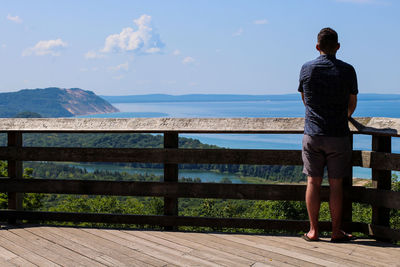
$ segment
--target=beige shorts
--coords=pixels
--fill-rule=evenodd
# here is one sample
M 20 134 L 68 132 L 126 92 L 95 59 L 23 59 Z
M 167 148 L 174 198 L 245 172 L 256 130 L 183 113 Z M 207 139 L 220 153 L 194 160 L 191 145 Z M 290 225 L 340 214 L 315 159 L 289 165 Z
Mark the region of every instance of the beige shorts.
M 326 165 L 328 172 L 328 178 L 343 178 L 349 176 L 350 172 L 352 152 L 349 137 L 312 136 L 304 135 L 303 140 L 302 147 L 303 173 L 312 177 L 323 177 L 324 172 L 324 168 Z

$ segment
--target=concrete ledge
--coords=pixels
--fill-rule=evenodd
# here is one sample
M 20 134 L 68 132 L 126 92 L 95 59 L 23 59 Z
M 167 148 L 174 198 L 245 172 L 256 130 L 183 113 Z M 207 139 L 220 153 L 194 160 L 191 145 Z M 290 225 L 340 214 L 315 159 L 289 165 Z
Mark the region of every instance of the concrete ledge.
M 49 118 L 17 119 L 5 118 L 0 120 L 0 132 L 10 132 L 14 131 L 31 132 L 144 132 L 159 133 L 168 132 L 191 133 L 274 133 L 278 134 L 285 133 L 295 133 L 299 134 L 303 133 L 304 122 L 304 118 Z M 362 117 L 350 119 L 350 128 L 353 133 L 393 136 L 400 136 L 400 118 L 394 118 Z

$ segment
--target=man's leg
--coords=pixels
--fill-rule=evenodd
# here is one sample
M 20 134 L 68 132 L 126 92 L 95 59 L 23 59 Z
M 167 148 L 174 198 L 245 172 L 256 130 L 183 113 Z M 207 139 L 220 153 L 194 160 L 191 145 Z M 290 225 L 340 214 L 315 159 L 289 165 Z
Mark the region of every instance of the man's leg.
M 329 200 L 329 204 L 332 222 L 332 238 L 338 238 L 343 237 L 343 234 L 341 230 L 342 211 L 343 199 L 343 188 L 342 184 L 343 180 L 342 178 L 329 178 L 330 192 Z
M 330 190 L 330 197 L 329 202 L 330 210 L 332 221 L 332 236 L 331 234 L 332 239 L 340 239 L 346 236 L 351 237 L 353 236 L 344 232 L 341 228 L 342 215 L 343 197 L 343 187 L 342 183 L 343 179 L 337 179 L 329 178 Z
M 318 220 L 320 207 L 320 192 L 322 180 L 322 177 L 312 177 L 308 176 L 307 186 L 306 193 L 306 204 L 310 222 L 310 229 L 307 235 L 310 239 L 317 239 L 319 234 L 318 224 Z
M 348 172 L 349 168 L 351 168 L 351 148 L 348 137 L 340 137 L 336 138 L 331 138 L 330 141 L 326 143 L 327 149 L 327 163 L 328 173 L 330 188 L 330 197 L 329 202 L 330 210 L 332 221 L 332 239 L 343 239 L 345 236 L 350 237 L 352 236 L 348 234 L 341 230 L 342 215 L 343 205 L 343 178 Z

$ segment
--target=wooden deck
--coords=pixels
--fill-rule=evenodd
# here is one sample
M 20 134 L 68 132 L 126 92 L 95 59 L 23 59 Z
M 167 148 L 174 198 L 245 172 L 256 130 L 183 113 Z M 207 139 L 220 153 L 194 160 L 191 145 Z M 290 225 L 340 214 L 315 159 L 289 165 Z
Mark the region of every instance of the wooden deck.
M 379 242 L 369 239 L 361 239 L 345 244 L 333 244 L 324 239 L 320 242 L 306 242 L 298 237 L 288 236 L 233 234 L 148 231 L 60 227 L 38 226 L 26 226 L 22 228 L 13 228 L 3 227 L 0 231 L 0 266 L 255 266 L 400 266 L 400 246 Z

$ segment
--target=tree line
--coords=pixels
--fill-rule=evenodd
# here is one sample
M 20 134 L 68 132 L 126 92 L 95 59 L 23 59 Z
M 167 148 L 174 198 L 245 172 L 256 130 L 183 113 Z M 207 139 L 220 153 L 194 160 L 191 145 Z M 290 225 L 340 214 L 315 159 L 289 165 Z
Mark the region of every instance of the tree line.
M 30 134 L 24 134 L 23 146 L 40 147 L 80 147 L 103 148 L 163 148 L 163 135 L 130 133 L 124 134 L 111 134 L 107 133 L 85 134 L 65 134 L 61 133 L 41 134 L 32 133 Z M 178 168 L 186 170 L 197 170 L 212 171 L 222 173 L 235 174 L 239 176 L 246 176 L 263 178 L 271 181 L 294 182 L 305 181 L 305 176 L 302 172 L 302 166 L 257 165 L 213 164 L 180 164 Z M 205 149 L 225 149 L 222 147 L 202 143 L 197 139 L 181 137 L 179 140 L 179 148 Z M 106 164 L 136 168 L 147 168 L 162 169 L 164 164 L 144 163 L 93 163 L 96 164 Z M 0 145 L 6 145 L 6 135 L 0 135 Z

